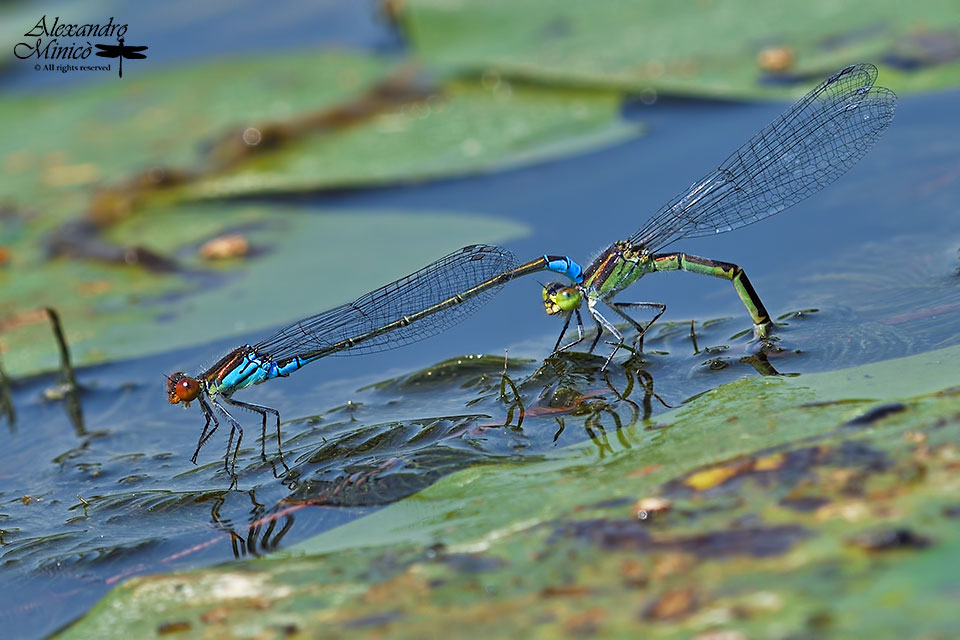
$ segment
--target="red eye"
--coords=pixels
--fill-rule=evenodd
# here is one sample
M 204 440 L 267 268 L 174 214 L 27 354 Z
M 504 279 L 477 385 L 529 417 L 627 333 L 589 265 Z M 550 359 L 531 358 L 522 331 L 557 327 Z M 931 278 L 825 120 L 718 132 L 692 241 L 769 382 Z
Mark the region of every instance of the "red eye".
M 196 399 L 200 392 L 200 386 L 197 380 L 186 375 L 182 372 L 178 372 L 169 377 L 168 382 L 168 399 L 171 404 L 175 404 L 181 402 L 188 403 Z

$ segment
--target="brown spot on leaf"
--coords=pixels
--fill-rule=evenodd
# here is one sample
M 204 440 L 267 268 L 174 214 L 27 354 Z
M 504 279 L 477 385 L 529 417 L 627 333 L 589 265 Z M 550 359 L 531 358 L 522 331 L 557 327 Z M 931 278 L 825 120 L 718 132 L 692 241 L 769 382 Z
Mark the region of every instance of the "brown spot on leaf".
M 693 589 L 689 588 L 670 589 L 645 607 L 642 616 L 647 619 L 660 621 L 679 620 L 689 615 L 697 608 L 697 596 Z
M 680 553 L 665 553 L 656 556 L 654 560 L 653 575 L 658 579 L 662 579 L 677 574 L 683 573 L 691 569 L 696 563 L 696 557 L 688 554 Z
M 246 256 L 250 250 L 250 246 L 248 241 L 244 235 L 237 233 L 233 233 L 216 237 L 206 242 L 199 248 L 198 252 L 201 257 L 208 260 L 220 260 Z
M 807 620 L 807 625 L 812 629 L 822 631 L 829 629 L 834 623 L 834 617 L 831 612 L 825 610 L 812 613 Z
M 49 322 L 49 317 L 43 308 L 36 308 L 6 316 L 0 323 L 0 332 L 12 331 L 21 327 L 39 323 L 44 323 Z
M 860 470 L 848 468 L 841 468 L 831 470 L 825 474 L 825 480 L 828 487 L 845 493 L 859 493 L 859 489 L 862 482 L 862 478 L 863 474 Z
M 640 468 L 628 473 L 626 477 L 630 478 L 634 478 L 643 477 L 660 470 L 663 468 L 662 465 L 656 464 L 654 465 L 648 465 Z
M 584 611 L 579 612 L 567 620 L 567 629 L 569 633 L 580 635 L 591 635 L 597 633 L 600 629 L 600 625 L 607 616 L 606 611 L 599 607 L 592 607 Z
M 579 585 L 559 585 L 555 586 L 548 586 L 541 590 L 540 595 L 545 598 L 558 597 L 581 596 L 587 595 L 591 593 L 591 589 L 585 586 Z
M 794 65 L 795 59 L 795 55 L 794 51 L 790 46 L 777 46 L 767 47 L 759 51 L 756 56 L 757 63 L 763 71 L 779 73 L 788 70 Z
M 400 599 L 409 599 L 426 598 L 430 587 L 423 578 L 409 570 L 386 581 L 371 586 L 364 595 L 363 600 L 367 603 L 395 603 Z
M 158 635 L 163 635 L 187 631 L 191 629 L 191 625 L 189 621 L 181 620 L 183 621 L 176 621 L 162 624 L 157 627 L 157 631 Z
M 201 617 L 201 621 L 208 624 L 223 622 L 227 620 L 230 614 L 230 610 L 226 607 L 216 607 L 203 613 Z
M 644 430 L 649 431 L 658 430 L 666 428 L 672 425 L 668 423 L 657 423 L 652 425 L 648 425 L 644 427 Z
M 96 280 L 81 283 L 76 286 L 77 293 L 82 296 L 91 296 L 100 295 L 109 291 L 111 284 L 109 280 Z
M 646 586 L 649 580 L 648 570 L 644 564 L 633 558 L 628 558 L 620 564 L 620 574 L 623 579 L 625 585 L 632 587 L 641 588 Z

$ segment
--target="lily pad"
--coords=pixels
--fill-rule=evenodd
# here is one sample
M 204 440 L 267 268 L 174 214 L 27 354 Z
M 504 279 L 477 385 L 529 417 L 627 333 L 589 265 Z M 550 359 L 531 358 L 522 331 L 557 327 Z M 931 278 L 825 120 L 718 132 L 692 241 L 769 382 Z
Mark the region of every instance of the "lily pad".
M 960 77 L 960 5 L 929 0 L 912 3 L 907 14 L 897 0 L 862 1 L 838 3 L 827 0 L 792 4 L 761 3 L 739 0 L 698 4 L 611 0 L 579 2 L 488 0 L 408 0 L 396 3 L 400 22 L 416 51 L 431 64 L 457 72 L 492 72 L 557 84 L 602 87 L 708 97 L 781 97 L 786 93 L 804 93 L 811 85 L 852 62 L 869 61 L 880 66 L 883 84 L 900 92 L 957 86 Z M 767 58 L 783 58 L 769 72 Z
M 0 176 L 0 193 L 7 199 L 22 194 L 114 183 L 134 173 L 160 166 L 193 169 L 201 157 L 199 146 L 221 135 L 225 129 L 252 122 L 281 120 L 356 96 L 389 71 L 390 65 L 375 57 L 345 53 L 327 52 L 232 60 L 180 67 L 156 74 L 138 74 L 120 83 L 115 82 L 55 94 L 0 100 L 0 118 L 17 123 L 0 142 L 0 160 L 6 169 Z
M 422 180 L 520 165 L 606 146 L 635 136 L 642 130 L 639 124 L 619 120 L 620 99 L 616 93 L 515 85 L 497 78 L 484 83 L 452 82 L 444 86 L 443 93 L 421 104 L 413 104 L 377 117 L 366 126 L 351 128 L 334 137 L 320 133 L 308 136 L 285 152 L 259 157 L 226 175 L 203 179 L 184 188 L 188 197 L 210 198 L 269 192 L 286 192 Z
M 521 635 L 579 633 L 624 636 L 639 632 L 656 637 L 760 637 L 805 635 L 952 636 L 957 632 L 952 595 L 957 583 L 952 560 L 960 552 L 956 468 L 959 347 L 834 372 L 791 378 L 748 378 L 717 389 L 656 420 L 624 427 L 601 448 L 590 442 L 561 450 L 540 462 L 492 465 L 456 472 L 412 497 L 266 559 L 199 571 L 136 578 L 125 583 L 58 637 L 131 637 L 177 630 L 196 637 L 289 632 L 333 637 L 366 629 L 395 637 Z

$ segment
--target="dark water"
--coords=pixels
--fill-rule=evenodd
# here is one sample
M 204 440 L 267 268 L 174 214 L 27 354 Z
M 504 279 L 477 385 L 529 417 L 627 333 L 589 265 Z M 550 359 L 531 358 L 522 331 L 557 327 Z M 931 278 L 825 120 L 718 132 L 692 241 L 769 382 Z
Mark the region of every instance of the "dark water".
M 219 433 L 200 453 L 198 467 L 189 463 L 202 423 L 200 413 L 168 406 L 162 389 L 165 372 L 200 370 L 237 344 L 263 336 L 239 336 L 187 350 L 81 370 L 83 425 L 72 423 L 60 402 L 42 399 L 55 380 L 49 376 L 19 382 L 15 388 L 16 426 L 0 433 L 0 584 L 4 584 L 0 621 L 14 637 L 41 637 L 82 614 L 117 582 L 128 576 L 200 566 L 256 555 L 329 529 L 418 490 L 456 468 L 508 459 L 537 459 L 559 446 L 588 440 L 603 450 L 605 440 L 621 437 L 616 425 L 644 421 L 655 427 L 657 414 L 705 390 L 747 375 L 820 371 L 923 351 L 960 342 L 958 256 L 960 244 L 960 166 L 956 154 L 958 91 L 902 99 L 895 123 L 873 151 L 838 183 L 780 216 L 739 231 L 674 248 L 743 265 L 773 315 L 794 313 L 779 330 L 777 348 L 761 355 L 742 333 L 751 323 L 727 282 L 685 274 L 654 274 L 627 292 L 624 299 L 665 302 L 669 311 L 648 337 L 644 358 L 618 357 L 605 376 L 598 371 L 603 357 L 582 354 L 544 361 L 556 339 L 559 323 L 543 315 L 537 281 L 514 282 L 474 317 L 435 339 L 389 353 L 323 360 L 292 377 L 243 392 L 243 400 L 275 406 L 282 412 L 285 474 L 268 437 L 269 464 L 260 462 L 257 420 L 245 415 L 246 435 L 238 464 L 240 489 L 231 492 L 221 464 L 227 433 Z M 651 211 L 701 176 L 784 108 L 782 104 L 760 105 L 668 100 L 625 108 L 625 117 L 641 119 L 651 127 L 648 136 L 609 149 L 523 169 L 415 186 L 348 192 L 306 198 L 318 210 L 418 209 L 491 214 L 527 222 L 535 233 L 508 246 L 523 260 L 546 252 L 568 254 L 584 263 L 611 242 L 634 231 Z M 142 36 L 161 49 L 178 33 L 221 51 L 260 51 L 251 44 L 232 48 L 218 38 L 219 18 L 156 27 Z M 390 48 L 396 43 L 368 7 L 340 18 L 362 46 Z M 464 358 L 441 367 L 431 365 L 465 353 L 487 353 L 491 358 Z M 505 348 L 513 387 L 500 388 Z M 270 206 L 304 206 L 301 199 Z

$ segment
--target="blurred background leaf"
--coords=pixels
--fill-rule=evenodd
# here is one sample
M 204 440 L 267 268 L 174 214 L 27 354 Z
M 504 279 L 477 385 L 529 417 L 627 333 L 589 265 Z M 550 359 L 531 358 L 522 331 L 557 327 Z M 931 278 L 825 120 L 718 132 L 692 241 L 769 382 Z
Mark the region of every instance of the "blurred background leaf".
M 839 3 L 829 0 L 794 3 L 758 3 L 746 0 L 663 3 L 656 0 L 598 0 L 589 2 L 534 0 L 518 3 L 511 0 L 397 0 L 389 3 L 416 52 L 431 65 L 459 73 L 493 70 L 504 75 L 563 85 L 616 88 L 634 92 L 653 90 L 663 94 L 719 98 L 780 98 L 805 92 L 812 80 L 819 80 L 854 61 L 870 60 L 880 67 L 884 85 L 901 92 L 954 87 L 960 80 L 960 4 L 946 0 L 921 0 L 910 3 L 909 11 L 897 0 L 870 0 Z

